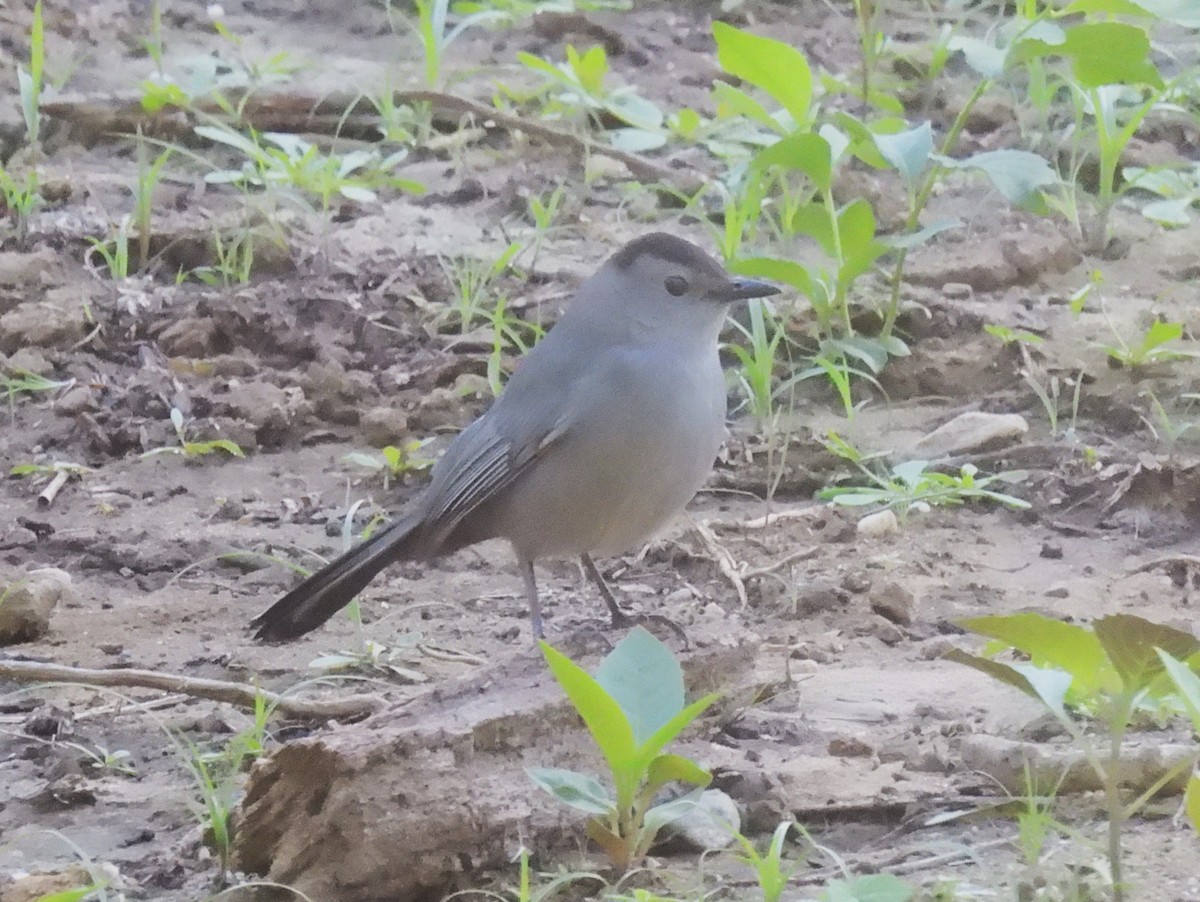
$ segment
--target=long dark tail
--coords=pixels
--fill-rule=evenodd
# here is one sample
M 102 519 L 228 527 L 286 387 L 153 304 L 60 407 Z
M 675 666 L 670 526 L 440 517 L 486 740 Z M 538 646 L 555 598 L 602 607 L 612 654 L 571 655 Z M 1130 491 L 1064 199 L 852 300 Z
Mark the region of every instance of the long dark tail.
M 296 638 L 316 629 L 353 600 L 377 574 L 392 562 L 412 558 L 414 549 L 410 547 L 418 521 L 414 518 L 398 520 L 373 535 L 366 541 L 353 548 L 311 576 L 250 622 L 258 639 L 268 641 L 283 641 Z

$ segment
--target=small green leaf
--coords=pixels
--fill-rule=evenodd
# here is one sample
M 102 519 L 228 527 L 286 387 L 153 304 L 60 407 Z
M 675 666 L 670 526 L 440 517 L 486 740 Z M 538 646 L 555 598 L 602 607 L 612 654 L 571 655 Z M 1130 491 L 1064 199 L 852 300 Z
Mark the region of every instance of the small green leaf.
M 881 237 L 879 240 L 891 247 L 902 249 L 911 249 L 925 243 L 938 234 L 949 229 L 958 228 L 963 225 L 962 221 L 957 219 L 941 219 L 915 232 L 903 235 Z
M 1023 60 L 1046 55 L 1063 56 L 1070 60 L 1074 76 L 1083 87 L 1092 88 L 1104 85 L 1146 85 L 1159 89 L 1165 87 L 1160 74 L 1149 58 L 1150 40 L 1146 31 L 1138 26 L 1116 22 L 1085 22 L 1067 29 L 1063 43 L 1054 44 L 1038 39 L 1021 41 L 1015 52 Z
M 1194 731 L 1200 737 L 1200 677 L 1182 661 L 1160 649 L 1155 649 L 1161 662 L 1175 686 L 1181 701 L 1193 724 Z
M 610 814 L 614 808 L 608 793 L 598 781 L 590 776 L 559 768 L 527 768 L 526 772 L 536 784 L 560 801 L 570 806 L 591 814 L 604 816 Z
M 629 722 L 635 742 L 641 745 L 684 707 L 685 694 L 683 672 L 678 662 L 664 644 L 643 627 L 635 627 L 604 659 L 595 673 L 595 681 L 621 708 Z
M 1071 675 L 1061 670 L 1039 668 L 1029 665 L 1009 665 L 986 658 L 969 654 L 958 649 L 952 649 L 944 655 L 943 659 L 966 665 L 986 674 L 996 680 L 1016 688 L 1033 698 L 1042 701 L 1061 722 L 1070 721 L 1064 706 L 1066 694 L 1072 682 Z
M 1039 188 L 1050 186 L 1058 182 L 1058 176 L 1048 162 L 1040 155 L 1027 151 L 1006 149 L 982 152 L 961 160 L 940 156 L 935 157 L 942 166 L 955 169 L 977 169 L 985 173 L 999 191 L 1010 201 L 1017 204 L 1029 204 L 1037 194 Z
M 809 132 L 802 132 L 789 135 L 757 154 L 752 163 L 754 167 L 763 169 L 773 166 L 779 166 L 800 171 L 807 175 L 822 193 L 826 194 L 830 191 L 832 183 L 832 154 L 830 145 L 826 139 L 817 134 Z
M 1190 778 L 1185 792 L 1184 805 L 1187 815 L 1195 830 L 1200 834 L 1200 775 L 1193 774 Z
M 714 21 L 713 32 L 717 45 L 719 62 L 726 71 L 761 89 L 790 113 L 795 124 L 802 125 L 808 120 L 812 94 L 812 73 L 804 55 L 788 44 L 742 31 L 722 22 Z
M 807 296 L 811 296 L 813 286 L 810 273 L 803 265 L 795 261 L 775 258 L 755 257 L 737 261 L 729 267 L 733 274 L 760 277 L 789 285 Z
M 1200 640 L 1191 634 L 1129 614 L 1117 614 L 1101 618 L 1093 624 L 1095 634 L 1128 690 L 1136 691 L 1144 688 L 1163 671 L 1164 666 L 1157 652 L 1157 648 L 1178 659 L 1185 659 L 1200 650 Z
M 648 791 L 651 795 L 669 782 L 682 782 L 701 787 L 707 787 L 712 779 L 711 774 L 686 757 L 674 754 L 662 754 L 653 760 L 648 769 L 646 781 Z
M 1012 615 L 981 616 L 960 621 L 959 625 L 971 632 L 997 640 L 1029 655 L 1032 663 L 1039 667 L 1054 667 L 1065 671 L 1077 680 L 1077 687 L 1086 694 L 1105 688 L 1117 689 L 1107 654 L 1097 636 L 1089 629 L 1030 612 Z
M 933 148 L 932 125 L 927 121 L 915 128 L 891 134 L 875 134 L 873 138 L 882 156 L 903 176 L 911 191 L 928 164 Z
M 602 753 L 613 771 L 625 771 L 637 753 L 637 743 L 628 719 L 618 703 L 594 678 L 564 655 L 543 641 L 539 644 L 551 670 L 591 733 Z

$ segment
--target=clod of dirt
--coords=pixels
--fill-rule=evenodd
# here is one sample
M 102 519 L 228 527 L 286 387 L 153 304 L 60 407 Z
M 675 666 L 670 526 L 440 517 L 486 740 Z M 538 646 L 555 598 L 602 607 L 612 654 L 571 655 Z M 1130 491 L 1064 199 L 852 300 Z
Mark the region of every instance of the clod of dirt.
M 224 335 L 215 319 L 204 317 L 185 317 L 173 322 L 158 335 L 158 340 L 164 352 L 173 357 L 207 358 L 212 356 L 219 351 L 227 350 L 230 345 L 229 337 Z
M 54 367 L 41 352 L 31 348 L 20 348 L 13 354 L 0 362 L 10 370 L 17 370 L 48 377 L 53 371 Z
M 869 598 L 871 610 L 895 624 L 907 626 L 912 624 L 915 605 L 915 597 L 909 589 L 897 582 L 889 580 L 872 587 Z
M 42 247 L 30 252 L 0 252 L 0 312 L 7 312 L 19 304 L 27 297 L 28 289 L 55 283 L 61 280 L 61 261 L 58 253 L 48 247 Z
M 52 289 L 46 293 L 43 300 L 22 303 L 0 317 L 0 353 L 13 354 L 24 347 L 55 348 L 68 348 L 77 342 L 82 336 L 78 290 Z
M 514 837 L 541 850 L 577 841 L 582 832 L 565 829 L 566 823 L 578 824 L 529 783 L 524 767 L 532 763 L 591 771 L 597 758 L 576 715 L 536 654 L 514 652 L 506 662 L 488 668 L 483 674 L 357 724 L 285 745 L 253 768 L 237 818 L 235 852 L 239 869 L 265 874 L 313 898 L 362 902 L 443 897 L 445 885 L 464 869 L 505 864 L 511 856 Z M 731 634 L 723 618 L 689 624 L 688 633 L 696 650 L 681 660 L 692 694 L 748 685 L 759 643 L 750 633 Z
M 665 826 L 660 840 L 695 851 L 702 852 L 726 848 L 734 842 L 734 834 L 741 832 L 741 818 L 737 805 L 729 795 L 720 790 L 709 789 L 701 793 L 695 804 L 681 817 Z
M 66 391 L 55 403 L 55 410 L 62 415 L 72 417 L 81 413 L 98 410 L 99 405 L 96 391 L 86 385 L 77 385 Z
M 0 884 L 0 902 L 33 902 L 48 898 L 57 898 L 60 893 L 65 898 L 80 887 L 91 886 L 96 882 L 95 875 L 80 865 L 72 865 L 61 871 L 31 873 Z
M 245 421 L 253 431 L 258 445 L 269 447 L 280 444 L 290 435 L 294 421 L 308 411 L 312 406 L 306 402 L 302 389 L 295 387 L 284 389 L 265 381 L 231 382 L 229 386 L 230 391 L 215 408 L 215 412 Z
M 50 618 L 59 601 L 72 595 L 70 574 L 56 568 L 46 568 L 33 571 L 23 576 L 5 581 L 4 588 L 0 590 L 0 646 L 35 640 L 45 635 L 49 630 Z
M 1075 745 L 1029 743 L 981 733 L 963 737 L 958 751 L 963 768 L 986 773 L 1014 795 L 1026 792 L 1029 785 L 1054 785 L 1058 794 L 1096 791 L 1103 789 L 1100 779 L 1081 749 Z M 1160 789 L 1164 793 L 1182 793 L 1191 771 L 1182 767 L 1183 761 L 1194 761 L 1195 747 L 1174 742 L 1124 749 L 1119 765 L 1118 781 L 1121 786 L 1137 792 L 1145 791 L 1172 770 L 1176 776 Z
M 913 449 L 932 455 L 948 455 L 994 447 L 1025 435 L 1028 431 L 1028 422 L 1019 414 L 996 414 L 979 411 L 968 411 L 943 424 L 917 441 Z
M 368 443 L 376 447 L 383 447 L 396 444 L 407 436 L 409 429 L 407 416 L 403 411 L 387 406 L 378 406 L 365 409 L 360 416 L 359 427 Z

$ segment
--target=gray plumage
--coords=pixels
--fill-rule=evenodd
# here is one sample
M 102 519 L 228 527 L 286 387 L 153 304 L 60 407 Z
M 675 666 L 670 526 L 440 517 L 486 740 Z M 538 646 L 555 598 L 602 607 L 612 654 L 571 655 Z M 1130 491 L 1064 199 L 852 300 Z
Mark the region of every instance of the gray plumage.
M 543 557 L 578 555 L 598 579 L 589 555 L 627 552 L 648 540 L 686 505 L 708 476 L 724 436 L 726 396 L 717 343 L 729 302 L 777 293 L 771 285 L 732 277 L 699 247 L 662 232 L 631 241 L 579 287 L 572 302 L 543 340 L 523 358 L 494 405 L 458 435 L 434 468 L 429 486 L 413 510 L 301 583 L 253 621 L 260 639 L 285 640 L 310 632 L 351 601 L 379 571 L 393 561 L 430 559 L 494 537 L 510 541 L 522 570 L 535 636 L 543 633 L 532 563 Z M 621 615 L 605 586 L 601 588 L 615 619 Z

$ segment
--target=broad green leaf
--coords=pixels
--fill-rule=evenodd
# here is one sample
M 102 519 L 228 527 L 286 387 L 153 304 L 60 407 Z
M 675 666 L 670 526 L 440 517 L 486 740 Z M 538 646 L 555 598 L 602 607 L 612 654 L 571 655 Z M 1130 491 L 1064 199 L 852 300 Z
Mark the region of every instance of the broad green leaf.
M 1006 149 L 981 152 L 960 160 L 939 156 L 935 157 L 942 166 L 954 169 L 977 169 L 985 173 L 995 186 L 1007 199 L 1016 204 L 1028 204 L 1037 194 L 1038 189 L 1057 183 L 1058 177 L 1048 162 L 1040 155 L 1027 151 Z
M 971 632 L 997 640 L 1029 655 L 1032 663 L 1039 667 L 1054 667 L 1065 671 L 1076 679 L 1076 689 L 1087 695 L 1104 688 L 1117 688 L 1107 654 L 1096 635 L 1089 629 L 1033 613 L 986 616 L 959 621 L 959 625 Z
M 761 89 L 790 113 L 796 125 L 803 125 L 808 118 L 812 94 L 812 74 L 807 61 L 802 53 L 785 43 L 739 30 L 723 22 L 714 21 L 713 32 L 717 45 L 719 62 L 727 72 Z
M 41 895 L 36 898 L 35 902 L 80 902 L 103 889 L 103 884 L 93 884 L 93 885 Z
M 611 98 L 605 106 L 615 116 L 634 128 L 649 131 L 655 131 L 661 128 L 664 122 L 664 116 L 661 110 L 652 102 L 634 93 L 624 93 Z
M 1195 830 L 1200 833 L 1200 775 L 1193 774 L 1189 780 L 1185 793 L 1184 802 L 1185 811 Z
M 637 744 L 629 721 L 619 705 L 592 676 L 543 640 L 539 644 L 551 670 L 591 733 L 606 760 L 614 771 L 625 770 L 637 752 Z
M 719 693 L 712 693 L 698 700 L 677 713 L 673 718 L 663 725 L 646 741 L 638 751 L 638 759 L 641 769 L 646 769 L 668 744 L 720 697 Z
M 830 213 L 822 203 L 814 202 L 797 207 L 787 225 L 789 231 L 793 234 L 801 234 L 806 235 L 817 241 L 827 256 L 834 257 L 837 252 L 837 245 L 830 220 Z
M 823 902 L 909 902 L 913 897 L 915 889 L 893 874 L 874 874 L 834 880 L 829 883 L 819 898 Z
M 904 178 L 911 190 L 928 164 L 933 148 L 932 125 L 927 121 L 914 128 L 892 134 L 874 134 L 874 140 L 882 155 Z
M 1140 348 L 1147 352 L 1160 347 L 1170 342 L 1182 338 L 1183 330 L 1183 323 L 1174 323 L 1157 320 L 1148 328 Z
M 948 50 L 961 52 L 968 66 L 974 71 L 985 78 L 996 79 L 1003 75 L 1007 57 L 1007 50 L 999 48 L 993 43 L 972 37 L 958 36 L 951 39 L 948 46 Z
M 569 770 L 557 768 L 526 768 L 527 775 L 540 787 L 560 801 L 570 806 L 588 813 L 601 816 L 610 814 L 614 807 L 609 794 L 595 778 Z
M 1072 681 L 1071 674 L 1061 670 L 1039 668 L 1029 665 L 1009 665 L 983 657 L 969 654 L 958 649 L 952 649 L 944 655 L 943 659 L 966 665 L 982 672 L 1001 682 L 1016 688 L 1033 698 L 1040 700 L 1060 721 L 1067 722 L 1069 718 L 1064 707 L 1065 698 Z
M 643 823 L 645 829 L 651 837 L 668 824 L 685 815 L 696 806 L 703 789 L 696 789 L 678 798 L 652 807 L 646 812 Z
M 754 158 L 752 165 L 758 168 L 779 166 L 800 171 L 807 175 L 822 193 L 826 194 L 830 191 L 832 182 L 832 154 L 830 146 L 826 139 L 817 134 L 809 132 L 796 132 L 780 140 L 757 154 Z
M 778 133 L 786 130 L 758 101 L 734 86 L 718 81 L 713 88 L 713 95 L 717 105 L 718 118 L 727 118 L 744 117 Z
M 1194 731 L 1200 737 L 1200 677 L 1182 661 L 1160 649 L 1156 649 L 1159 659 L 1170 677 L 1193 724 Z
M 1101 618 L 1092 625 L 1095 634 L 1129 691 L 1137 691 L 1144 688 L 1164 670 L 1156 648 L 1176 658 L 1185 659 L 1200 650 L 1200 640 L 1191 634 L 1129 614 L 1117 614 Z
M 755 276 L 786 284 L 796 289 L 807 296 L 811 295 L 813 286 L 810 272 L 801 264 L 794 261 L 775 258 L 757 257 L 737 261 L 730 266 L 730 270 L 734 275 Z
M 664 644 L 643 627 L 635 627 L 604 659 L 595 673 L 595 681 L 619 706 L 627 719 L 636 743 L 641 745 L 683 709 L 685 698 L 683 672 L 678 662 Z
M 640 128 L 620 128 L 607 131 L 609 142 L 614 148 L 630 153 L 640 153 L 661 148 L 667 143 L 667 135 L 660 131 L 651 131 Z
M 1063 56 L 1070 60 L 1074 76 L 1083 87 L 1088 88 L 1114 84 L 1147 85 L 1160 89 L 1164 86 L 1159 70 L 1149 61 L 1150 41 L 1147 31 L 1134 25 L 1116 22 L 1085 22 L 1067 29 L 1065 40 L 1060 44 L 1051 44 L 1039 39 L 1022 40 L 1015 51 L 1022 60 L 1046 55 Z
M 649 766 L 646 780 L 647 792 L 652 795 L 660 788 L 668 783 L 678 781 L 701 787 L 708 786 L 712 779 L 711 774 L 686 757 L 674 754 L 663 754 L 654 759 Z
M 903 235 L 889 236 L 883 236 L 878 240 L 892 247 L 907 250 L 923 244 L 941 232 L 962 226 L 962 221 L 957 219 L 941 219 L 915 232 Z

